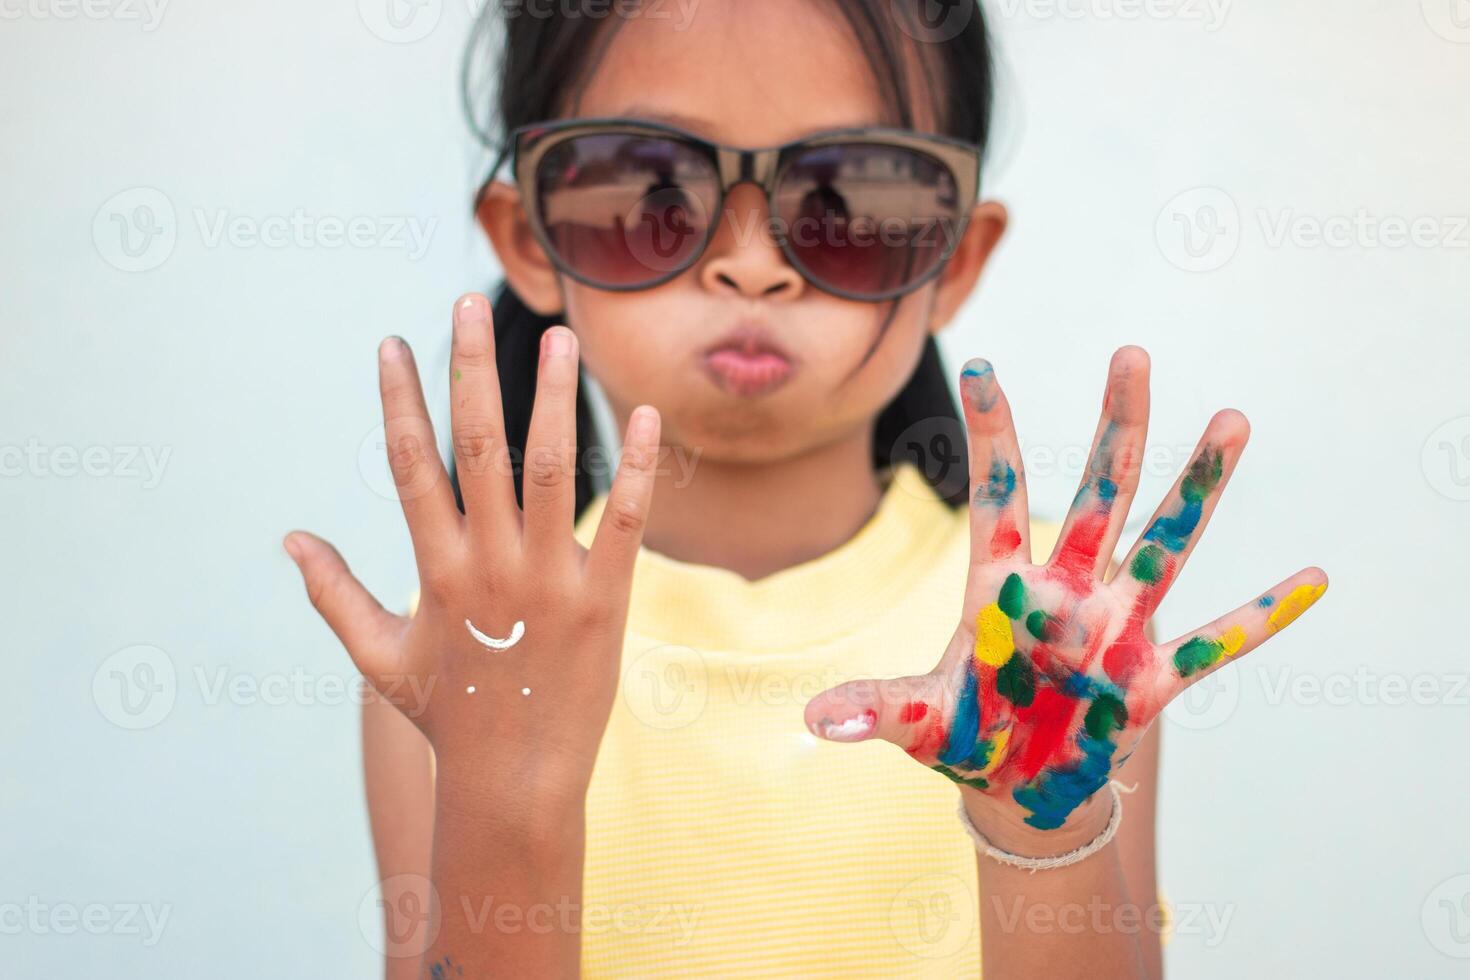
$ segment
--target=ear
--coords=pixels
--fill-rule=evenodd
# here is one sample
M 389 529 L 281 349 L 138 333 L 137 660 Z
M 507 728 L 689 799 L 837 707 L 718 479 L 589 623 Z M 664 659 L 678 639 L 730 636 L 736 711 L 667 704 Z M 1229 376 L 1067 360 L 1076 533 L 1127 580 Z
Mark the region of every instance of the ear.
M 994 201 L 984 201 L 974 207 L 962 238 L 938 279 L 930 317 L 929 331 L 936 334 L 950 323 L 960 307 L 974 289 L 989 258 L 1008 226 L 1008 213 L 1003 205 Z
M 559 275 L 533 232 L 519 193 L 512 185 L 494 180 L 486 187 L 477 206 L 476 216 L 504 270 L 508 282 L 517 295 L 537 314 L 550 316 L 561 312 L 564 308 Z

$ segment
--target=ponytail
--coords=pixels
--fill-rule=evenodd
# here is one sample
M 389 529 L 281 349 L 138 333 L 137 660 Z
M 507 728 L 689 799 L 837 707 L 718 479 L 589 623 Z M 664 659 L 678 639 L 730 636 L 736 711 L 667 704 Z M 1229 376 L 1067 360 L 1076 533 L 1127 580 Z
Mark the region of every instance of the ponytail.
M 541 337 L 548 328 L 562 322 L 561 318 L 540 315 L 527 306 L 505 282 L 495 294 L 492 312 L 494 326 L 497 367 L 502 398 L 505 434 L 510 454 L 517 505 L 524 507 L 524 464 L 538 372 Z M 588 458 L 589 453 L 602 453 L 602 448 L 584 384 L 578 384 L 576 406 L 575 514 L 579 517 L 597 492 Z M 456 463 L 451 463 L 450 479 L 460 511 L 464 510 Z

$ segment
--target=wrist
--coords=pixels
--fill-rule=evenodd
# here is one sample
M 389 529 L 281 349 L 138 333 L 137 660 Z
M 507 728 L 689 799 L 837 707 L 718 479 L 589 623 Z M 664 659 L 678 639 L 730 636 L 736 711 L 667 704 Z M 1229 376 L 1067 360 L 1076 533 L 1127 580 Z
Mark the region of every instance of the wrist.
M 545 839 L 549 843 L 560 843 L 583 832 L 587 783 L 583 780 L 560 778 L 543 770 L 531 772 L 532 766 L 510 770 L 479 760 L 456 762 L 438 762 L 435 768 L 435 799 L 436 823 L 446 820 L 474 825 L 484 830 L 493 828 L 501 834 L 522 837 L 529 842 Z
M 996 847 L 1022 857 L 1048 858 L 1081 848 L 1095 840 L 1106 831 L 1113 812 L 1113 794 L 1101 790 L 1078 806 L 1060 827 L 1048 830 L 1039 829 L 1024 822 L 1028 813 L 1008 799 L 1000 798 L 962 787 L 961 792 L 965 810 L 975 828 Z

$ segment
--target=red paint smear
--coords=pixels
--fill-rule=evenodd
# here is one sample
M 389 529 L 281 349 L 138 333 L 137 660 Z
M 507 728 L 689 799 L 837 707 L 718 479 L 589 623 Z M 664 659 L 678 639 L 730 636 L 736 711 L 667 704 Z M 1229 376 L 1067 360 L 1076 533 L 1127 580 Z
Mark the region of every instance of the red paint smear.
M 931 718 L 921 735 L 905 750 L 913 757 L 926 759 L 935 759 L 946 743 L 947 735 L 942 719 L 936 716 Z
M 1114 682 L 1125 687 L 1132 680 L 1144 663 L 1153 647 L 1144 636 L 1144 626 L 1148 617 L 1156 607 L 1167 581 L 1166 577 L 1156 584 L 1145 586 L 1139 594 L 1119 636 L 1103 655 L 1103 668 Z
M 1066 534 L 1052 567 L 1061 573 L 1060 578 L 1076 593 L 1085 594 L 1094 588 L 1093 573 L 1102 538 L 1107 530 L 1110 514 L 1106 511 L 1087 513 L 1078 518 Z
M 1015 525 L 1014 520 L 1008 512 L 1000 518 L 994 530 L 990 544 L 991 557 L 999 559 L 1011 557 L 1019 549 L 1021 542 L 1021 537 Z
M 1062 694 L 1055 688 L 1048 686 L 1038 688 L 1032 706 L 1016 711 L 1017 720 L 1028 728 L 1029 734 L 1023 750 L 1015 763 L 1022 781 L 1033 780 L 1045 764 L 1055 765 L 1062 760 L 1055 758 L 1071 730 L 1073 721 L 1081 702 Z
M 908 702 L 900 709 L 898 721 L 903 724 L 910 724 L 924 718 L 928 712 L 929 706 L 923 702 Z

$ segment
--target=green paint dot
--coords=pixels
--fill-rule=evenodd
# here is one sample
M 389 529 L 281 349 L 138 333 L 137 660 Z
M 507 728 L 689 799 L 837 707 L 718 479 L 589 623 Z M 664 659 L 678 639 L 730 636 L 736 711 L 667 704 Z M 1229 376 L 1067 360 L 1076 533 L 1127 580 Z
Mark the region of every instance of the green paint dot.
M 1094 700 L 1086 713 L 1084 725 L 1089 735 L 1096 739 L 1103 740 L 1109 738 L 1114 731 L 1122 729 L 1127 722 L 1128 714 L 1125 704 L 1117 697 L 1108 693 L 1102 693 Z
M 1036 683 L 1034 670 L 1027 656 L 1018 651 L 997 671 L 996 680 L 997 691 L 1018 707 L 1028 707 L 1034 699 Z
M 1048 615 L 1041 610 L 1035 610 L 1026 618 L 1026 625 L 1029 632 L 1038 640 L 1047 640 Z
M 452 379 L 457 382 L 461 379 L 461 371 L 457 368 L 453 370 Z
M 1193 637 L 1179 647 L 1174 656 L 1174 663 L 1181 677 L 1188 677 L 1201 670 L 1212 665 L 1220 659 L 1223 654 L 1223 645 L 1204 637 Z
M 1008 576 L 1003 585 L 996 604 L 1006 616 L 1013 620 L 1021 619 L 1025 597 L 1025 588 L 1019 574 L 1013 573 Z
M 1136 580 L 1148 584 L 1156 584 L 1162 579 L 1167 567 L 1167 555 L 1158 545 L 1150 544 L 1139 551 L 1130 566 L 1130 573 Z

